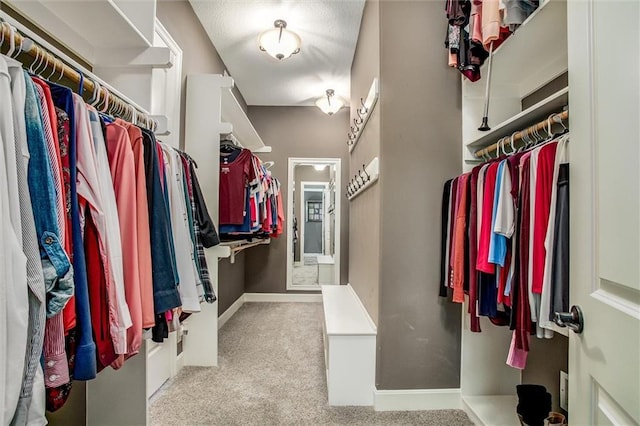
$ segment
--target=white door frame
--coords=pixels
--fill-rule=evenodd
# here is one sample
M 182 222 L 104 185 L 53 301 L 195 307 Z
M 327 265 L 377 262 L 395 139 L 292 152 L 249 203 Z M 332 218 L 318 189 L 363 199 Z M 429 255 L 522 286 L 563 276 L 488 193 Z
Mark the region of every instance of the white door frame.
M 293 265 L 293 242 L 291 237 L 293 232 L 293 221 L 294 197 L 293 199 L 294 185 L 290 183 L 295 181 L 295 167 L 299 165 L 315 165 L 328 164 L 335 167 L 336 171 L 335 182 L 335 209 L 336 213 L 335 218 L 335 251 L 334 255 L 335 259 L 334 278 L 336 283 L 340 283 L 340 257 L 341 249 L 340 245 L 341 237 L 341 199 L 342 195 L 341 174 L 341 158 L 311 158 L 289 157 L 288 162 L 287 189 L 286 234 L 287 253 L 286 282 L 286 290 L 292 290 L 315 291 L 320 291 L 319 285 L 293 285 L 292 281 Z M 303 253 L 303 246 L 302 248 L 301 253 Z
M 304 264 L 304 257 L 305 253 L 304 248 L 304 239 L 306 211 L 305 198 L 305 191 L 314 192 L 319 192 L 324 193 L 328 188 L 328 182 L 319 181 L 317 182 L 305 181 L 301 181 L 300 208 L 301 215 L 300 226 L 301 231 L 300 240 L 300 255 L 302 264 Z M 323 254 L 324 246 L 324 238 L 321 244 L 323 244 L 321 253 L 309 253 L 312 254 Z M 310 186 L 323 186 L 323 188 L 305 188 Z M 323 231 L 324 229 L 324 216 L 323 218 Z M 323 209 L 324 207 L 324 199 L 323 201 Z

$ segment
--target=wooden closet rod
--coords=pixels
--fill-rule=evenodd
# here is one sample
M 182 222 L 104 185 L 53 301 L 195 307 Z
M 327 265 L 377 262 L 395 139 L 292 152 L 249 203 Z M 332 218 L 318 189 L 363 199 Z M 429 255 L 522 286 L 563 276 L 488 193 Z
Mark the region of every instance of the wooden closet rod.
M 6 46 L 10 44 L 13 37 L 14 50 L 13 55 L 24 54 L 32 58 L 31 64 L 22 64 L 26 68 L 33 66 L 42 75 L 51 75 L 52 80 L 56 75 L 58 80 L 65 78 L 70 82 L 79 85 L 82 80 L 83 90 L 91 96 L 95 93 L 96 87 L 92 79 L 67 65 L 63 60 L 52 54 L 28 38 L 19 33 L 17 29 L 11 30 L 10 24 L 0 20 L 0 40 L 2 40 L 2 50 L 7 52 Z M 107 102 L 107 112 L 132 121 L 136 118 L 137 124 L 155 131 L 158 122 L 150 118 L 148 114 L 129 102 L 114 94 L 107 88 L 99 84 L 98 98 L 103 106 Z M 77 86 L 71 89 L 77 92 Z
M 549 121 L 557 117 L 558 118 L 563 121 L 568 119 L 569 115 L 568 111 L 563 111 L 563 112 L 555 114 L 544 120 L 523 130 L 519 131 L 511 137 L 506 137 L 504 141 L 504 146 L 509 146 L 514 143 L 523 139 L 523 137 L 534 132 L 544 130 L 549 125 Z M 484 156 L 494 154 L 499 148 L 503 146 L 502 139 L 497 142 L 485 148 L 475 151 L 474 156 L 477 158 L 483 158 Z

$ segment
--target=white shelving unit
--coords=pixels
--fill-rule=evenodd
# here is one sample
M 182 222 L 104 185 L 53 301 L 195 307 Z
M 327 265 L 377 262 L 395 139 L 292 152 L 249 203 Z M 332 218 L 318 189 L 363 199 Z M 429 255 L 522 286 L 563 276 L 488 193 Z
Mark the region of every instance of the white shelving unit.
M 517 400 L 517 396 L 476 396 L 474 397 L 464 397 L 463 402 L 466 410 L 472 421 L 476 424 L 489 424 L 493 426 L 518 426 L 520 423 L 516 413 Z
M 513 34 L 494 52 L 489 115 L 489 124 L 493 130 L 488 133 L 477 130 L 480 124 L 483 113 L 485 89 L 485 79 L 473 84 L 464 78 L 462 85 L 463 107 L 463 169 L 469 170 L 475 159 L 470 152 L 488 145 L 520 128 L 554 112 L 559 112 L 568 102 L 568 90 L 562 90 L 522 112 L 522 99 L 539 89 L 568 70 L 568 59 L 566 34 L 567 16 L 565 0 L 545 0 L 539 7 L 514 34 Z M 487 63 L 480 69 L 484 78 L 487 73 Z
M 271 147 L 265 145 L 261 138 L 248 118 L 244 110 L 235 96 L 232 91 L 232 87 L 224 88 L 221 92 L 221 117 L 223 125 L 229 125 L 230 127 L 224 128 L 222 134 L 232 133 L 241 145 L 255 153 L 262 153 L 271 152 Z
M 547 118 L 550 114 L 561 111 L 569 104 L 568 88 L 563 88 L 522 111 L 522 100 L 558 77 L 568 70 L 567 41 L 567 9 L 565 0 L 545 0 L 540 6 L 511 37 L 494 52 L 489 117 L 490 132 L 477 131 L 483 115 L 484 95 L 487 69 L 486 63 L 481 71 L 484 78 L 474 84 L 463 78 L 462 85 L 462 142 L 463 146 L 462 167 L 466 173 L 480 162 L 473 154 L 477 151 L 516 131 Z M 511 339 L 509 328 L 493 326 L 486 318 L 481 318 L 482 333 L 471 333 L 466 303 L 463 307 L 462 329 L 461 386 L 462 398 L 466 411 L 477 425 L 518 425 L 516 387 L 523 380 L 521 371 L 505 365 Z M 563 336 L 567 336 L 567 330 L 557 327 L 556 331 Z
M 185 137 L 185 150 L 202 165 L 198 170 L 203 195 L 214 223 L 218 226 L 219 196 L 219 172 L 220 168 L 219 151 L 220 136 L 230 134 L 244 147 L 256 152 L 270 152 L 270 147 L 265 146 L 240 104 L 232 92 L 234 82 L 231 77 L 217 74 L 194 74 L 187 77 Z M 191 316 L 185 323 L 188 333 L 184 340 L 184 364 L 196 366 L 218 366 L 218 302 L 202 305 L 202 312 Z M 259 244 L 268 244 L 270 239 L 236 241 L 222 244 L 205 250 L 210 275 L 216 294 L 218 290 L 218 260 L 229 256 L 232 260 L 237 252 Z

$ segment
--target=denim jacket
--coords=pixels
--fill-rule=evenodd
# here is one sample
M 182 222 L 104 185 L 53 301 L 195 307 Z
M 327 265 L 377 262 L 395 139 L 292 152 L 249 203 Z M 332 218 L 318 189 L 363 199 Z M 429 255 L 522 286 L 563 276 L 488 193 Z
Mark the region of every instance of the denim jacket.
M 69 259 L 60 242 L 60 231 L 56 217 L 57 205 L 50 161 L 47 150 L 42 115 L 33 82 L 25 70 L 24 74 L 26 86 L 25 113 L 28 146 L 30 157 L 27 173 L 27 177 L 34 214 L 34 218 L 45 280 L 45 285 L 47 292 L 47 317 L 51 317 L 61 311 L 73 294 L 74 289 L 73 278 L 73 272 Z

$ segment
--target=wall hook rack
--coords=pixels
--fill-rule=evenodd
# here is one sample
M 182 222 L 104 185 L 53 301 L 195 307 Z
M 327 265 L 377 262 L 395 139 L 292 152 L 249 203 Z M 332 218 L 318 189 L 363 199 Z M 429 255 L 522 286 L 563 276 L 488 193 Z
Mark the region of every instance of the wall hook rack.
M 363 165 L 362 169 L 359 169 L 357 173 L 347 186 L 347 198 L 351 201 L 374 184 L 379 179 L 379 158 L 375 157 L 367 166 Z
M 377 78 L 374 79 L 366 99 L 361 98 L 360 101 L 361 107 L 355 109 L 356 117 L 352 119 L 355 126 L 351 126 L 351 130 L 348 134 L 347 144 L 349 147 L 349 152 L 352 152 L 359 140 L 362 133 L 363 132 L 377 102 L 379 95 L 379 83 Z

